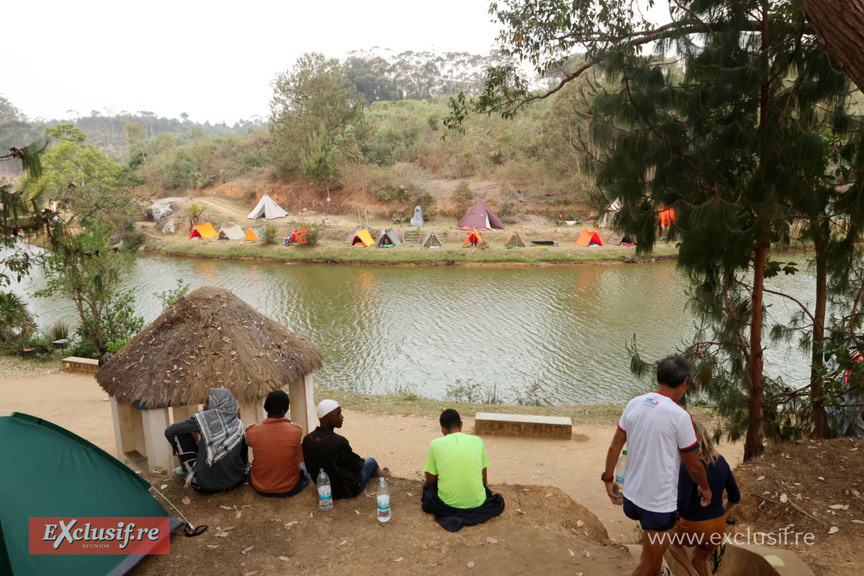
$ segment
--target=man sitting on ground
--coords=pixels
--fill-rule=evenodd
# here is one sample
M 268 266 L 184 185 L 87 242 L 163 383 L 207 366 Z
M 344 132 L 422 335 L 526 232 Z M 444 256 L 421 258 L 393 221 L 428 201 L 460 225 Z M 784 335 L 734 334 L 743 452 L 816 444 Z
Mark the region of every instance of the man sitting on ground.
M 305 464 L 316 484 L 319 470 L 323 468 L 330 480 L 333 499 L 341 499 L 354 497 L 362 493 L 369 480 L 378 473 L 378 463 L 372 458 L 363 459 L 353 452 L 347 439 L 335 433 L 334 428 L 341 428 L 344 420 L 341 408 L 336 401 L 327 399 L 321 402 L 316 409 L 320 425 L 303 439 L 302 447 Z
M 288 395 L 282 389 L 269 393 L 263 405 L 268 417 L 259 424 L 253 424 L 246 429 L 247 445 L 253 449 L 253 462 L 250 475 L 250 484 L 261 495 L 271 497 L 289 497 L 299 493 L 308 485 L 310 478 L 302 461 L 301 441 L 303 436 L 301 427 L 285 418 L 291 404 Z
M 439 420 L 444 437 L 431 441 L 424 470 L 426 478 L 421 503 L 424 511 L 435 515 L 435 519 L 442 527 L 451 532 L 456 532 L 463 526 L 470 526 L 482 523 L 501 514 L 505 506 L 503 497 L 499 494 L 493 494 L 487 485 L 488 460 L 482 438 L 461 433 L 463 423 L 457 411 L 452 409 L 443 410 Z
M 233 394 L 225 388 L 211 388 L 203 411 L 186 420 L 174 423 L 166 429 L 165 435 L 180 459 L 182 465 L 175 471 L 175 475 L 187 478 L 187 487 L 190 483 L 196 491 L 203 493 L 226 492 L 244 484 L 248 460 L 248 448 L 245 441 L 243 425 L 239 418 L 239 409 Z M 199 434 L 197 442 L 192 434 Z

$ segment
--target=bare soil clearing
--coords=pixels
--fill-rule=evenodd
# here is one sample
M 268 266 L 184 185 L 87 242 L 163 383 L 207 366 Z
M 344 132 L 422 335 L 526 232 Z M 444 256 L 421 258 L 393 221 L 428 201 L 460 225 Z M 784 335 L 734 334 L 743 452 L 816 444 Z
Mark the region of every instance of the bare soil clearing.
M 333 512 L 319 513 L 314 490 L 308 488 L 294 499 L 265 499 L 246 486 L 227 494 L 204 496 L 182 487 L 182 482 L 164 474 L 147 475 L 156 488 L 162 490 L 192 523 L 211 526 L 205 534 L 196 538 L 173 536 L 171 556 L 147 558 L 132 574 L 147 575 L 178 573 L 220 575 L 311 574 L 366 574 L 467 573 L 469 561 L 484 574 L 629 574 L 636 560 L 618 545 L 635 543 L 635 524 L 609 503 L 598 477 L 615 424 L 575 423 L 571 441 L 485 436 L 492 488 L 504 495 L 507 505 L 503 516 L 455 534 L 447 533 L 419 508 L 421 473 L 429 441 L 441 434 L 434 416 L 367 413 L 359 403 L 347 408 L 343 432 L 360 455 L 373 456 L 392 473 L 393 520 L 385 526 L 376 522 L 374 498 L 365 496 L 349 501 L 337 501 Z M 860 496 L 864 474 L 861 458 L 863 442 L 840 439 L 822 443 L 788 444 L 769 449 L 765 457 L 735 470 L 744 498 L 730 516 L 738 521 L 735 531 L 774 532 L 789 524 L 798 532 L 814 531 L 815 545 L 783 546 L 794 550 L 820 575 L 859 574 L 864 546 L 864 509 Z M 40 415 L 84 437 L 114 455 L 115 448 L 110 409 L 105 394 L 91 376 L 54 373 L 8 378 L 0 378 L 0 408 Z M 741 446 L 721 446 L 721 451 L 734 467 L 740 459 Z M 474 428 L 469 413 L 465 413 L 466 429 Z M 827 535 L 834 523 L 840 531 Z

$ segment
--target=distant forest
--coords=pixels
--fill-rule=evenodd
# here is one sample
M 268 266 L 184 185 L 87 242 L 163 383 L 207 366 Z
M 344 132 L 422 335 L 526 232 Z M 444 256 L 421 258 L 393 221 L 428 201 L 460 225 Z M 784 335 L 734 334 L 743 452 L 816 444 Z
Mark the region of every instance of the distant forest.
M 511 121 L 491 116 L 471 118 L 460 132 L 448 131 L 441 122 L 449 113 L 448 100 L 458 94 L 475 95 L 483 89 L 485 69 L 509 64 L 499 53 L 482 56 L 460 53 L 406 52 L 394 55 L 383 49 L 350 52 L 344 60 L 328 59 L 319 54 L 306 54 L 276 79 L 269 118 L 245 118 L 232 125 L 193 122 L 185 112 L 178 118 L 164 118 L 147 111 L 113 113 L 96 111 L 63 119 L 31 120 L 0 94 L 0 145 L 3 149 L 46 140 L 46 130 L 71 124 L 87 137 L 85 142 L 133 174 L 125 182 L 147 197 L 175 195 L 235 181 L 303 185 L 327 194 L 363 190 L 381 202 L 392 203 L 396 215 L 420 199 L 431 200 L 427 188 L 429 181 L 491 181 L 499 198 L 486 198 L 514 215 L 521 211 L 549 214 L 601 205 L 582 170 L 586 156 L 586 121 L 583 114 L 596 87 L 588 80 L 576 83 L 547 100 L 541 100 Z M 3 163 L 0 177 L 10 179 L 15 163 Z M 474 196 L 466 183 L 460 187 L 463 200 Z

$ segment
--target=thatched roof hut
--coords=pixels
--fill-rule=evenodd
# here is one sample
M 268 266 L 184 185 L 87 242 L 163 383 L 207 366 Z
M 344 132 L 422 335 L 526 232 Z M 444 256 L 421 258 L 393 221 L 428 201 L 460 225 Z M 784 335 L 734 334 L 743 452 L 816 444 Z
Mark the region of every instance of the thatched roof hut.
M 180 299 L 132 340 L 110 361 L 101 368 L 96 377 L 100 386 L 121 404 L 146 406 L 148 409 L 204 403 L 211 387 L 225 387 L 233 392 L 238 401 L 258 399 L 322 367 L 322 355 L 313 345 L 273 320 L 259 313 L 228 290 L 214 287 L 203 287 Z

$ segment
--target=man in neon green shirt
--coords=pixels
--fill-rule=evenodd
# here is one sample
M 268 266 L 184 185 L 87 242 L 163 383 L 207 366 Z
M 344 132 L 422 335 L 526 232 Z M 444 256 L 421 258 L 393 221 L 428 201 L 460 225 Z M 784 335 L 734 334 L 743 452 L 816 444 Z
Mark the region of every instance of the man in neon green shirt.
M 435 514 L 436 521 L 448 531 L 456 532 L 463 526 L 472 526 L 486 521 L 501 514 L 504 509 L 504 500 L 500 494 L 492 494 L 487 485 L 488 460 L 482 439 L 461 433 L 462 423 L 459 413 L 452 409 L 446 409 L 439 418 L 443 437 L 431 441 L 424 471 L 426 476 L 421 503 L 425 512 Z

